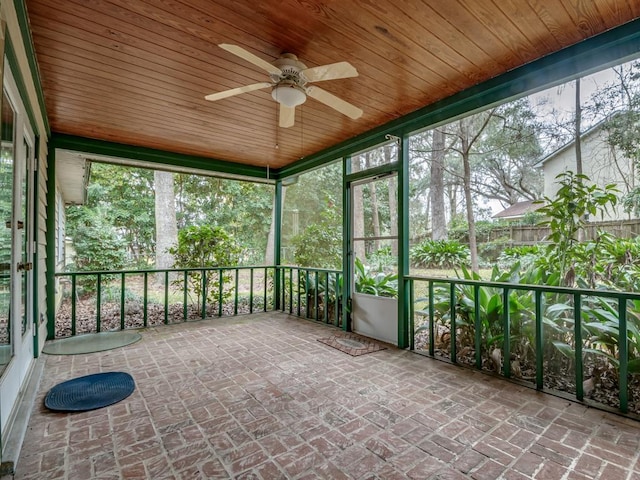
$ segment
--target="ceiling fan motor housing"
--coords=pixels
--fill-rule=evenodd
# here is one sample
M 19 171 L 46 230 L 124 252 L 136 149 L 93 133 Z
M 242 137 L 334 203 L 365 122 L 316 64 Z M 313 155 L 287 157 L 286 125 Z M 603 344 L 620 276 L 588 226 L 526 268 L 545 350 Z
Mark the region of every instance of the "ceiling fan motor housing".
M 279 84 L 285 82 L 292 83 L 301 88 L 303 88 L 307 82 L 300 73 L 301 71 L 307 69 L 306 65 L 298 60 L 296 55 L 287 53 L 286 53 L 272 63 L 282 71 L 282 74 L 271 74 L 271 78 L 274 83 Z

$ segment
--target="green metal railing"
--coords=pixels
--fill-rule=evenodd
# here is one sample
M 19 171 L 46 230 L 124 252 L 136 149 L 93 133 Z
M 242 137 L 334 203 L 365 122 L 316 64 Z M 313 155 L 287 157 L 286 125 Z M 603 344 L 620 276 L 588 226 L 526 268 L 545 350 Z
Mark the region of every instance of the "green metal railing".
M 63 284 L 63 304 L 67 304 L 67 310 L 61 309 L 56 320 L 55 337 L 74 336 L 80 333 L 99 332 L 106 330 L 147 327 L 153 325 L 174 323 L 191 319 L 215 316 L 227 316 L 273 310 L 274 292 L 270 280 L 276 267 L 271 266 L 233 267 L 109 271 L 63 272 L 54 274 Z M 156 288 L 153 297 L 150 287 L 154 276 L 162 276 L 161 286 Z M 109 325 L 105 325 L 105 314 L 109 315 Z M 65 322 L 65 326 L 57 325 Z
M 281 284 L 279 289 L 281 301 L 280 305 L 281 310 L 302 318 L 306 318 L 332 325 L 342 328 L 342 272 L 335 270 L 289 266 L 279 266 Z
M 260 311 L 273 311 L 279 299 L 279 309 L 290 314 L 342 327 L 342 273 L 334 270 L 279 266 L 237 267 L 69 272 L 55 273 L 63 287 L 63 303 L 56 316 L 54 328 L 55 338 L 71 336 L 86 333 L 137 328 L 215 317 L 232 316 Z M 160 287 L 153 288 L 157 276 L 161 277 Z M 275 290 L 277 278 L 281 287 Z
M 596 373 L 596 366 L 608 365 L 608 382 L 618 387 L 617 406 L 612 407 L 622 413 L 640 414 L 640 402 L 630 404 L 630 382 L 635 374 L 640 374 L 640 294 L 635 293 L 452 279 L 406 276 L 410 290 L 409 322 L 411 350 L 458 364 L 465 364 L 479 370 L 491 370 L 509 379 L 520 381 L 530 386 L 581 401 L 591 392 L 601 372 Z M 554 375 L 563 376 L 572 387 L 563 392 L 548 383 Z M 593 366 L 591 377 L 586 379 L 585 369 Z M 607 409 L 612 406 L 598 405 Z

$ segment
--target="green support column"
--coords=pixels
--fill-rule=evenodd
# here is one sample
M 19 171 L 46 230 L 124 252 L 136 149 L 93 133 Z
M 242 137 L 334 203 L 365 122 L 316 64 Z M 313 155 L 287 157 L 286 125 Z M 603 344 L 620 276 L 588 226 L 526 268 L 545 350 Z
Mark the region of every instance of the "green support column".
M 274 273 L 274 310 L 280 310 L 281 306 L 281 273 L 280 269 L 281 261 L 281 244 L 282 222 L 282 180 L 277 180 L 275 184 L 274 215 L 274 262 L 276 267 Z
M 351 185 L 346 180 L 346 176 L 351 172 L 351 157 L 345 157 L 343 160 L 343 258 L 343 279 L 342 294 L 343 330 L 347 331 L 351 331 L 351 314 L 350 310 L 351 304 L 351 291 L 352 275 L 351 242 Z
M 409 283 L 404 277 L 409 274 L 409 142 L 408 135 L 403 135 L 400 141 L 400 160 L 398 168 L 398 265 L 398 348 L 407 348 L 409 345 L 409 333 L 408 329 L 409 321 L 408 317 L 410 296 L 409 293 Z
M 46 294 L 47 316 L 47 339 L 52 340 L 55 336 L 55 301 L 56 295 L 55 282 L 56 252 L 56 233 L 55 210 L 56 212 L 55 152 L 55 148 L 50 148 L 48 153 L 47 174 L 47 191 L 46 198 L 47 204 L 46 209 L 47 213 L 46 220 Z

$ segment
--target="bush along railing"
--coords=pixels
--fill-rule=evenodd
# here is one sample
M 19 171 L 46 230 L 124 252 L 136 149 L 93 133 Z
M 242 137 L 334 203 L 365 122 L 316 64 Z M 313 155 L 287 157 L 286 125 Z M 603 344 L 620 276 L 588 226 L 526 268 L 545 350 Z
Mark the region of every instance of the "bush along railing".
M 517 283 L 490 282 L 467 279 L 448 279 L 408 276 L 410 291 L 410 310 L 411 348 L 415 351 L 458 364 L 468 365 L 479 370 L 491 371 L 505 377 L 554 394 L 634 416 L 640 415 L 640 294 L 603 290 L 575 289 Z
M 185 269 L 72 272 L 56 273 L 61 286 L 62 300 L 55 319 L 55 339 L 85 333 L 119 330 L 182 322 L 210 317 L 218 317 L 273 310 L 274 306 L 273 274 L 275 266 L 251 266 L 246 267 L 189 268 Z
M 290 314 L 324 323 L 342 327 L 342 288 L 343 282 L 342 272 L 334 270 L 288 266 L 281 266 L 280 271 L 280 280 L 281 310 Z

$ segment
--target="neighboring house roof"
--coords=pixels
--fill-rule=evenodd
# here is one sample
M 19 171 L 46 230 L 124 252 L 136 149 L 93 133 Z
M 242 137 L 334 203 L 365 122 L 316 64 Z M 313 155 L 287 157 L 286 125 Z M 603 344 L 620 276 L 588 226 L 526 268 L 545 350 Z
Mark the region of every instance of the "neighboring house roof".
M 526 213 L 533 212 L 543 207 L 545 205 L 542 203 L 533 203 L 535 202 L 530 200 L 528 201 L 522 201 L 510 206 L 504 210 L 492 216 L 492 218 L 499 219 L 509 219 L 518 218 L 524 216 Z
M 540 168 L 547 162 L 569 149 L 574 147 L 575 143 L 575 139 L 574 139 L 562 146 L 543 158 L 539 161 L 532 167 L 536 168 Z M 611 117 L 611 115 L 607 116 L 607 117 L 586 130 L 581 134 L 581 139 L 584 139 L 592 135 L 600 130 Z

